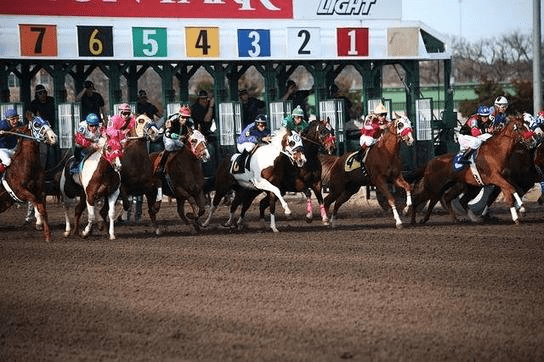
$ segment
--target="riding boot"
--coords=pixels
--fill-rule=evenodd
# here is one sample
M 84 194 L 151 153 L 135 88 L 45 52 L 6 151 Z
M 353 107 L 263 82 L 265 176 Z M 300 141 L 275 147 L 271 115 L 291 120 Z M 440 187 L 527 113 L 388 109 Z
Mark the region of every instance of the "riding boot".
M 362 145 L 356 155 L 355 159 L 361 163 L 363 162 L 363 160 L 364 156 L 368 147 L 365 143 L 364 145 Z
M 79 173 L 79 167 L 82 160 L 82 149 L 78 147 L 76 147 L 74 151 L 74 159 L 71 166 L 70 171 L 72 174 L 76 174 Z
M 163 176 L 164 174 L 164 170 L 166 162 L 167 161 L 169 152 L 165 150 L 159 154 L 159 165 L 155 173 L 156 176 Z
M 470 148 L 468 148 L 468 149 L 464 151 L 459 160 L 459 163 L 464 164 L 469 164 L 471 163 L 470 158 L 472 154 L 474 151 L 474 149 Z
M 245 162 L 249 153 L 245 148 L 240 155 L 239 157 L 238 155 L 237 162 L 240 170 L 242 170 L 243 169 Z

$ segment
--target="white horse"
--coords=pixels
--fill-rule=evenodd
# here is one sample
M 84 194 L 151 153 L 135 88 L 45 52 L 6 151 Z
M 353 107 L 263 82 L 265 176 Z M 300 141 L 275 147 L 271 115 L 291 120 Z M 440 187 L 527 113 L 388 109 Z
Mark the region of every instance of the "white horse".
M 64 234 L 65 238 L 71 234 L 71 227 L 69 215 L 70 205 L 74 203 L 76 197 L 79 195 L 80 199 L 75 211 L 75 232 L 79 231 L 79 221 L 81 214 L 86 207 L 82 200 L 85 199 L 88 215 L 88 223 L 81 235 L 86 238 L 92 231 L 92 226 L 96 222 L 95 207 L 96 203 L 100 198 L 105 197 L 109 207 L 108 213 L 109 221 L 109 227 L 108 231 L 110 240 L 115 240 L 114 228 L 115 212 L 115 204 L 120 192 L 121 177 L 120 176 L 121 162 L 120 160 L 121 152 L 117 151 L 112 151 L 109 147 L 107 139 L 103 138 L 100 140 L 101 148 L 89 156 L 83 163 L 81 173 L 71 176 L 67 166 L 61 176 L 60 187 L 64 201 L 66 226 Z
M 225 162 L 219 167 L 216 179 L 216 193 L 211 207 L 209 211 L 208 216 L 202 226 L 206 227 L 209 223 L 214 212 L 223 196 L 236 184 L 244 188 L 269 192 L 274 194 L 280 202 L 284 210 L 285 215 L 291 215 L 291 211 L 287 203 L 284 199 L 279 188 L 272 184 L 269 179 L 274 173 L 274 164 L 276 160 L 281 154 L 285 154 L 291 161 L 299 167 L 302 167 L 306 161 L 303 151 L 303 146 L 302 141 L 298 133 L 294 132 L 292 133 L 285 128 L 281 128 L 276 135 L 273 136 L 270 144 L 264 145 L 256 148 L 250 159 L 249 170 L 246 169 L 242 172 L 237 173 L 231 171 L 231 165 L 237 158 L 240 154 L 236 154 L 231 157 L 230 162 Z M 270 226 L 273 231 L 278 232 L 275 222 L 275 217 L 272 212 Z M 234 217 L 234 210 L 231 209 L 228 220 L 226 225 L 232 225 Z M 243 221 L 242 215 L 236 224 L 240 226 Z

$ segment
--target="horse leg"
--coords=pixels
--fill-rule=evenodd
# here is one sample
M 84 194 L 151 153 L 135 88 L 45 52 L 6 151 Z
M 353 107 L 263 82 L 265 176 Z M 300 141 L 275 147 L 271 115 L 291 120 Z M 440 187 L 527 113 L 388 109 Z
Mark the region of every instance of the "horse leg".
M 395 180 L 395 184 L 400 187 L 404 189 L 406 192 L 406 198 L 407 196 L 406 202 L 406 206 L 402 213 L 407 216 L 412 205 L 412 199 L 411 195 L 412 187 L 408 182 L 404 180 L 404 179 L 401 173 Z
M 388 202 L 388 204 L 392 210 L 396 225 L 397 228 L 402 228 L 402 222 L 400 218 L 399 214 L 396 208 L 395 199 L 389 190 L 389 189 L 385 180 L 383 177 L 379 177 L 373 182 L 379 190 L 386 198 Z
M 268 192 L 265 197 L 260 200 L 259 205 L 259 219 L 262 225 L 264 225 L 265 221 L 265 211 L 270 205 L 270 198 L 268 194 Z
M 321 192 L 321 184 L 319 181 L 319 183 L 315 185 L 312 189 L 313 190 L 319 205 L 320 213 L 322 220 L 323 225 L 329 225 L 328 213 L 326 211 L 324 205 L 324 201 L 323 196 Z M 309 189 L 307 193 L 310 193 Z M 309 197 L 308 194 L 307 197 Z
M 270 227 L 274 233 L 280 232 L 279 231 L 276 226 L 275 217 L 275 213 L 276 197 L 274 193 L 270 192 L 269 191 L 270 201 Z
M 35 208 L 39 214 L 43 221 L 43 237 L 46 242 L 51 242 L 51 231 L 48 222 L 48 218 L 46 209 L 46 205 L 45 196 L 38 198 L 28 190 L 22 189 L 20 193 L 20 197 L 24 200 L 31 201 Z
M 107 201 L 109 206 L 108 214 L 109 218 L 109 236 L 110 240 L 114 240 L 116 239 L 114 231 L 115 213 L 115 204 L 117 199 L 119 195 L 120 190 L 118 189 L 111 194 L 107 197 Z
M 81 197 L 79 201 L 75 206 L 75 210 L 74 215 L 75 215 L 74 226 L 74 235 L 79 235 L 80 233 L 80 229 L 79 231 L 80 225 L 80 219 L 82 214 L 86 207 L 86 203 L 84 197 Z
M 241 211 L 239 219 L 237 225 L 238 223 L 238 230 L 241 231 L 245 226 L 244 222 L 246 213 L 253 201 L 261 192 L 261 191 L 248 190 L 244 192 Z M 263 212 L 264 214 L 264 209 Z
M 229 219 L 221 226 L 226 227 L 234 227 L 235 225 L 235 213 L 238 207 L 242 202 L 244 198 L 240 195 L 244 193 L 244 190 L 239 190 L 235 192 L 235 194 L 234 198 L 232 201 L 229 208 Z
M 343 191 L 336 199 L 334 205 L 333 211 L 331 217 L 331 227 L 334 228 L 337 226 L 337 215 L 339 208 L 355 194 L 359 189 L 359 187 L 352 187 L 354 188 L 349 188 Z
M 157 198 L 157 190 L 154 188 L 150 188 L 147 193 L 145 193 L 147 201 L 148 209 L 148 213 L 153 227 L 157 236 L 161 235 L 161 232 L 158 226 L 156 219 L 156 215 L 158 211 L 155 206 L 158 203 Z
M 284 209 L 284 214 L 287 216 L 291 215 L 291 211 L 287 203 L 282 196 L 280 191 L 279 188 L 270 183 L 269 181 L 263 178 L 260 178 L 254 182 L 255 187 L 264 191 L 267 191 L 272 193 L 279 200 L 281 204 Z
M 92 228 L 93 224 L 95 221 L 95 208 L 94 204 L 91 204 L 87 198 L 86 205 L 87 203 L 88 222 L 85 228 L 82 233 L 82 237 L 85 238 L 92 233 Z

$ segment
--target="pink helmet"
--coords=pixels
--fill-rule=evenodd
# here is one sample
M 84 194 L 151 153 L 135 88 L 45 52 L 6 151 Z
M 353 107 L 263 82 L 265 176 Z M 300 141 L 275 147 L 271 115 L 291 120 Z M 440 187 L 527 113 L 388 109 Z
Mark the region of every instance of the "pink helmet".
M 119 112 L 123 112 L 126 111 L 130 112 L 132 111 L 130 105 L 126 103 L 124 103 L 119 106 Z
M 191 112 L 190 108 L 186 105 L 182 105 L 179 110 L 180 115 L 185 117 L 189 117 L 191 116 Z

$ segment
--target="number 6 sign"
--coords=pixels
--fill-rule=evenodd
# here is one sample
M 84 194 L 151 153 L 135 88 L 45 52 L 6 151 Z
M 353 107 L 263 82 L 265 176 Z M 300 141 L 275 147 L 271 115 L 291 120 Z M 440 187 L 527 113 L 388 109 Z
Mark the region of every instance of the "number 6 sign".
M 369 56 L 369 28 L 337 28 L 337 52 L 338 56 Z
M 79 56 L 113 56 L 113 43 L 112 26 L 77 26 L 78 40 Z

